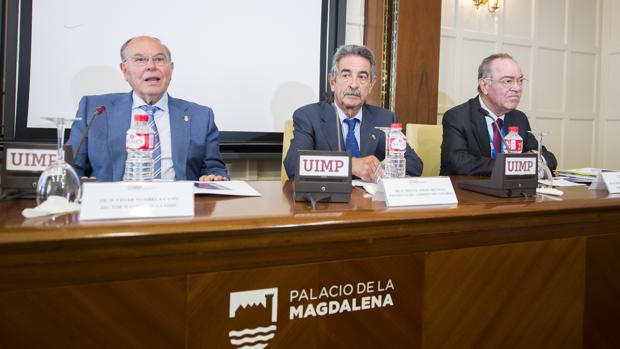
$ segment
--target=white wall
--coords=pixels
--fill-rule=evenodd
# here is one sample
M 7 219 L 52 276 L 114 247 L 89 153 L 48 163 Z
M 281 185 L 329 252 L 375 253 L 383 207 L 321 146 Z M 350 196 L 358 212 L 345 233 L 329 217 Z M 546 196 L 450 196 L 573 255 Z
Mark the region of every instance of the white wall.
M 599 118 L 599 132 L 598 130 L 599 147 L 598 160 L 602 167 L 606 167 L 616 169 L 620 169 L 620 156 L 617 152 L 620 147 L 620 111 L 616 103 L 620 97 L 620 22 L 617 20 L 620 16 L 620 0 L 603 0 L 603 15 L 601 39 L 602 43 L 601 66 L 601 94 Z
M 365 12 L 365 0 L 347 0 L 346 26 L 345 43 L 348 44 L 355 44 L 362 45 L 364 42 L 364 34 Z
M 598 166 L 620 168 L 619 157 L 598 149 L 620 145 L 620 140 L 609 136 L 620 131 L 620 114 L 610 106 L 609 95 L 620 96 L 618 86 L 611 86 L 620 79 L 620 25 L 611 21 L 620 14 L 620 0 L 501 0 L 501 10 L 493 15 L 481 7 L 477 12 L 471 0 L 442 0 L 442 20 L 441 27 L 438 121 L 446 110 L 476 95 L 477 68 L 482 58 L 496 52 L 508 52 L 519 62 L 525 76 L 529 79 L 519 109 L 527 114 L 534 131 L 551 131 L 543 143 L 558 156 L 560 168 L 568 168 Z M 602 25 L 603 4 L 605 7 L 605 25 Z M 600 103 L 608 99 L 608 104 Z

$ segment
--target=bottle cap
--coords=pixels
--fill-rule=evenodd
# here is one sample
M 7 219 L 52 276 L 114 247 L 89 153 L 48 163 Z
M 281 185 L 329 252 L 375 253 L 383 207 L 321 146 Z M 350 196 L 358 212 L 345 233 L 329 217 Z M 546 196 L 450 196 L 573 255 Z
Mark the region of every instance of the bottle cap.
M 134 121 L 139 121 L 148 122 L 148 115 L 144 114 L 137 114 L 135 115 L 134 116 Z
M 510 132 L 514 132 L 518 133 L 518 129 L 519 130 L 517 126 L 510 126 L 509 128 L 508 126 L 508 131 Z
M 391 126 L 391 128 L 398 128 L 402 129 L 402 124 L 400 123 L 392 123 Z

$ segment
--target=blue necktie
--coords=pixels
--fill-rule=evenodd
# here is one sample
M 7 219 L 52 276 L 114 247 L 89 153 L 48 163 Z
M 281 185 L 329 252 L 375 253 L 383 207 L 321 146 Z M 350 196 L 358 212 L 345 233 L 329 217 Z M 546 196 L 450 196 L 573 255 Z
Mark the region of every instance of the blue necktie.
M 345 142 L 346 150 L 350 151 L 352 157 L 358 158 L 361 157 L 359 146 L 355 137 L 355 130 L 356 124 L 360 121 L 354 118 L 352 119 L 345 119 L 344 121 L 348 126 L 348 130 Z
M 152 156 L 153 158 L 153 176 L 156 180 L 161 178 L 161 151 L 158 132 L 154 119 L 154 114 L 159 108 L 155 106 L 147 105 L 143 105 L 139 107 L 146 112 L 149 116 L 148 120 L 148 124 L 151 129 L 153 129 L 155 137 L 154 142 L 154 147 Z

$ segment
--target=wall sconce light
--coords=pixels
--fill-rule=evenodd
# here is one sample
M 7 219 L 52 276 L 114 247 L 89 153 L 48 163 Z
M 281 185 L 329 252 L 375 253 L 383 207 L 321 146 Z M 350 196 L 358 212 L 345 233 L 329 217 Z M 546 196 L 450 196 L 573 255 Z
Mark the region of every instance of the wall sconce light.
M 499 5 L 499 0 L 473 0 L 474 6 L 476 7 L 477 11 L 481 5 L 483 5 L 487 4 L 488 10 L 489 12 L 493 13 L 499 10 L 500 6 Z

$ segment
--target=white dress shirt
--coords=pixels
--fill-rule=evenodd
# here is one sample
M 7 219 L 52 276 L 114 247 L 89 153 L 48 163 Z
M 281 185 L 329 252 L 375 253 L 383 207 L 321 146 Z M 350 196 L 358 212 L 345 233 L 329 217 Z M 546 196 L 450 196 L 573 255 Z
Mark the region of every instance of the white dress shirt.
M 154 119 L 159 136 L 161 155 L 161 179 L 166 180 L 175 180 L 175 173 L 172 160 L 171 137 L 168 101 L 168 95 L 166 92 L 161 99 L 153 105 L 159 108 L 154 115 Z M 140 107 L 146 104 L 134 91 L 132 96 L 133 102 L 132 107 L 132 126 L 134 121 L 133 116 L 139 114 L 144 114 L 145 112 Z

